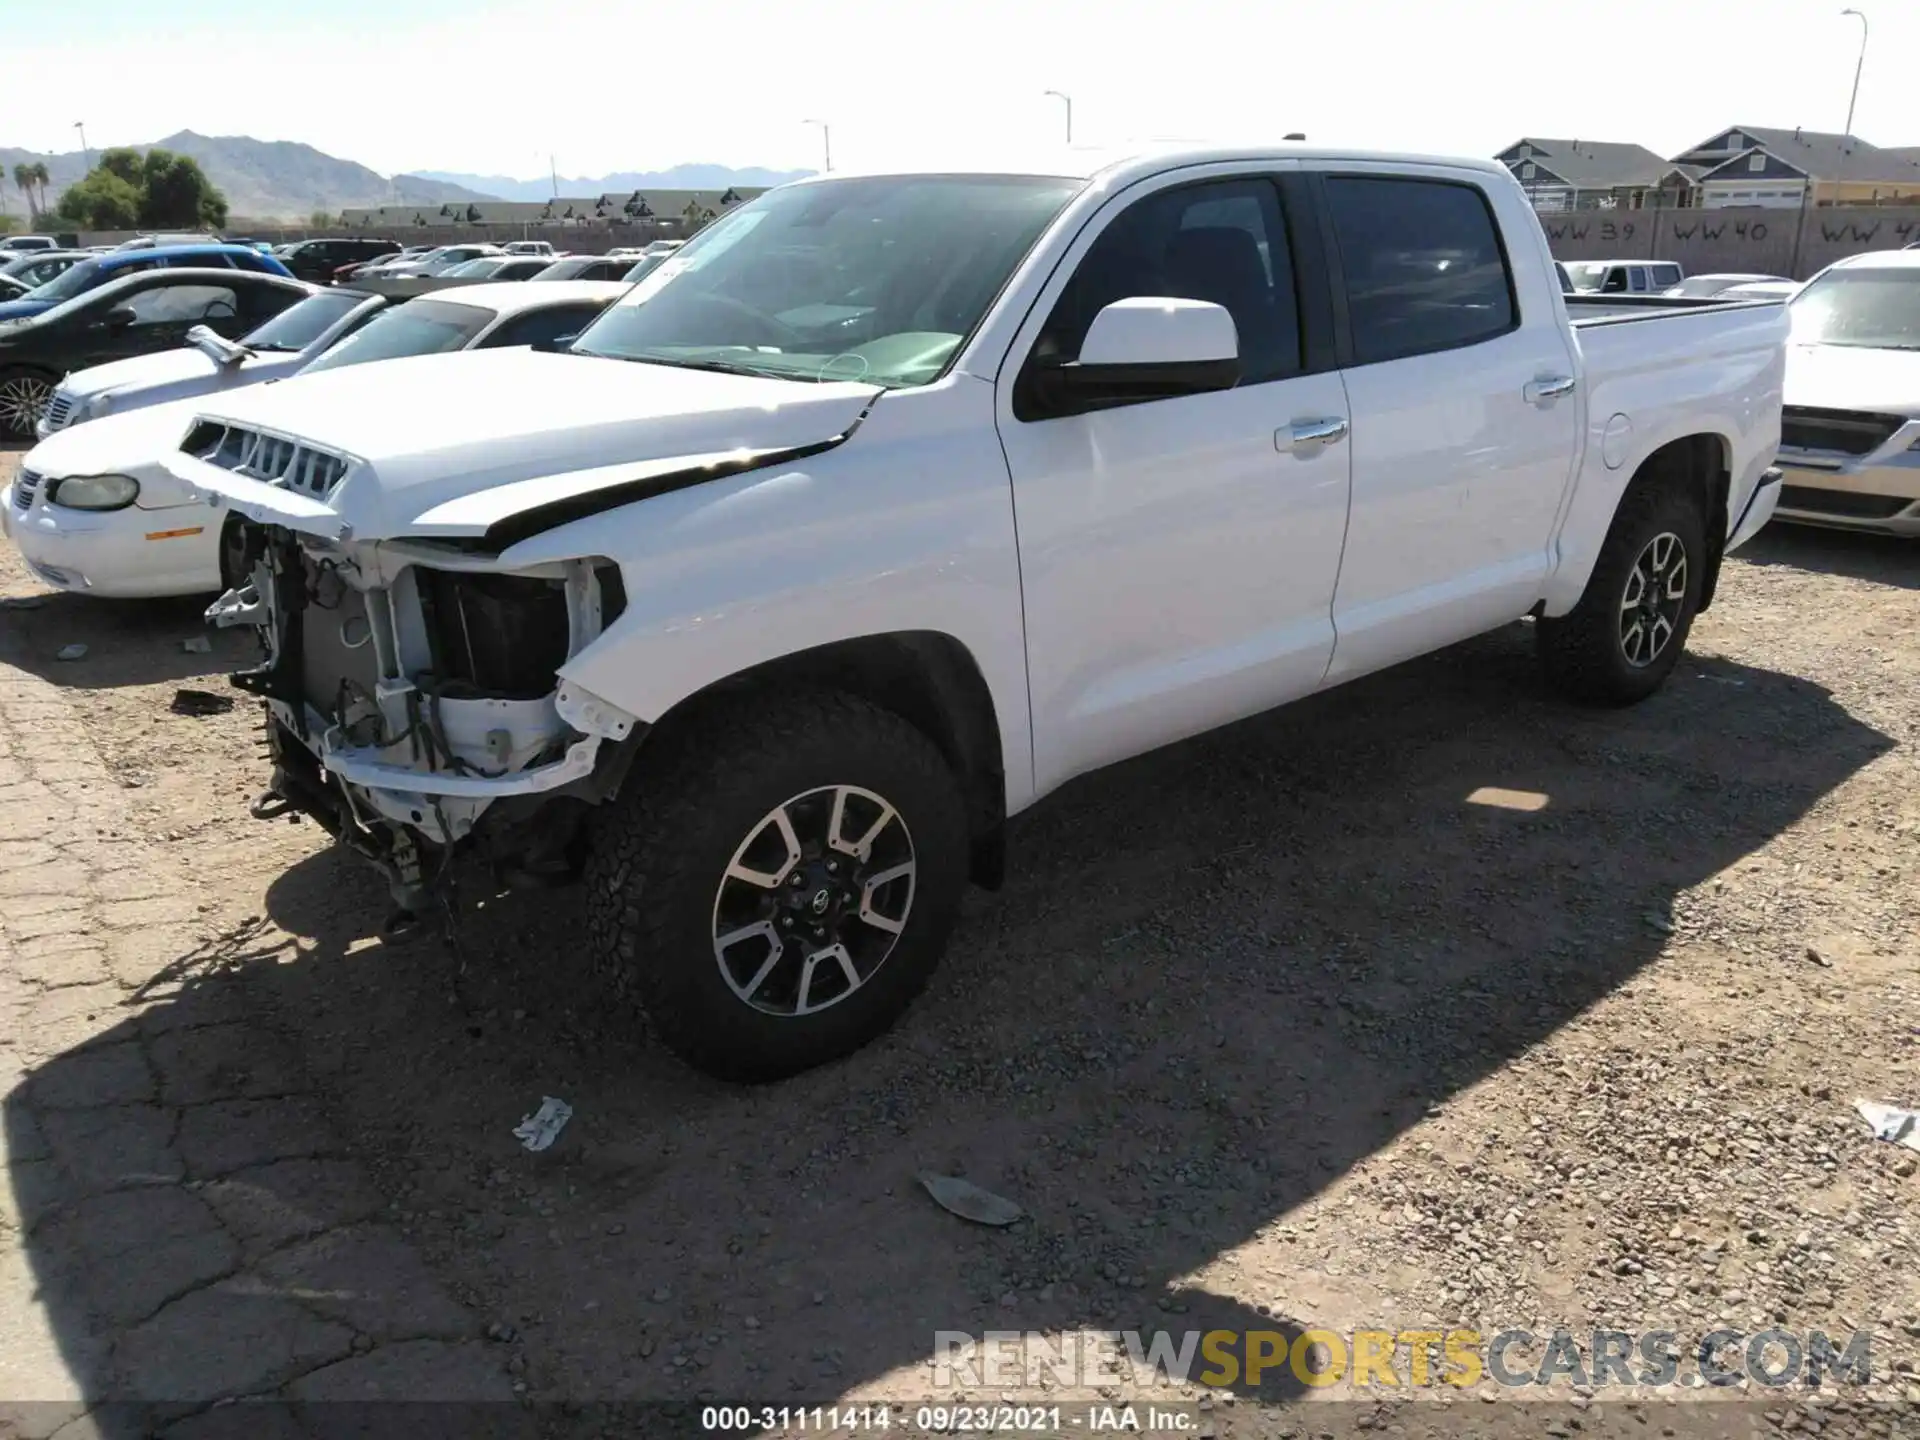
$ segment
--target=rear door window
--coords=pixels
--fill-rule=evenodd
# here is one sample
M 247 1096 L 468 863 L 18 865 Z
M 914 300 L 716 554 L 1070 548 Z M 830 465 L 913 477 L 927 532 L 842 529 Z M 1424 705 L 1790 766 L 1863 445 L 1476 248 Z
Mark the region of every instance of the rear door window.
M 1325 188 L 1339 246 L 1355 363 L 1362 365 L 1478 344 L 1511 331 L 1519 323 L 1510 270 L 1486 195 L 1472 183 L 1412 177 L 1328 176 Z

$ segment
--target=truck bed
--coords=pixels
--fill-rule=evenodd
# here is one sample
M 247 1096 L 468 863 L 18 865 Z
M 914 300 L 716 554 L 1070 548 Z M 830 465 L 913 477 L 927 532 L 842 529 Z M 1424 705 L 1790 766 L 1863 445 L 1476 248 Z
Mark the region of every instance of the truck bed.
M 1779 299 L 1753 299 L 1742 297 L 1726 300 L 1715 297 L 1668 297 L 1657 295 L 1586 294 L 1577 293 L 1564 296 L 1571 322 L 1576 329 L 1672 317 L 1681 313 L 1709 312 L 1719 314 L 1743 308 L 1776 308 L 1786 303 Z

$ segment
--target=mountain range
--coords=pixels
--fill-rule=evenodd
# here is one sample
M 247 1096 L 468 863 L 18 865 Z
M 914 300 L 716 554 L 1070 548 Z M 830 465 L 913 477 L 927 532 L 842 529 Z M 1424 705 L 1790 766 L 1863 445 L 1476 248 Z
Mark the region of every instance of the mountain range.
M 659 171 L 613 173 L 596 177 L 541 177 L 527 181 L 499 175 L 482 175 L 424 170 L 416 172 L 413 178 L 465 187 L 503 200 L 541 202 L 556 194 L 573 197 L 651 190 L 722 190 L 731 186 L 767 188 L 814 174 L 811 170 L 776 171 L 759 167 L 732 168 L 723 165 L 690 163 Z
M 552 194 L 552 179 L 529 181 L 438 172 L 386 175 L 297 142 L 263 141 L 244 136 L 210 137 L 186 130 L 132 149 L 161 148 L 193 157 L 228 199 L 232 221 L 304 220 L 316 210 L 337 214 L 342 208 L 511 199 L 545 200 Z M 736 170 L 714 165 L 684 165 L 662 172 L 616 174 L 595 179 L 561 179 L 561 193 L 578 196 L 641 189 L 721 189 L 729 185 L 762 186 L 776 184 L 811 172 L 778 172 L 755 168 Z M 14 164 L 40 162 L 49 168 L 49 202 L 86 173 L 86 156 L 80 151 L 52 154 L 0 146 L 0 178 L 7 210 L 17 215 L 26 208 L 10 182 Z

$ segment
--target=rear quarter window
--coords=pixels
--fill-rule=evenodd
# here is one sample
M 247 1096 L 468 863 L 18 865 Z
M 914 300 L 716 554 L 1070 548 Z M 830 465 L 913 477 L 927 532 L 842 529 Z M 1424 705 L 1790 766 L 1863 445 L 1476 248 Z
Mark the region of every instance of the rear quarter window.
M 1516 328 L 1518 316 L 1510 269 L 1491 208 L 1482 190 L 1470 183 L 1408 177 L 1328 176 L 1325 190 L 1339 246 L 1355 364 L 1370 364 L 1484 343 Z

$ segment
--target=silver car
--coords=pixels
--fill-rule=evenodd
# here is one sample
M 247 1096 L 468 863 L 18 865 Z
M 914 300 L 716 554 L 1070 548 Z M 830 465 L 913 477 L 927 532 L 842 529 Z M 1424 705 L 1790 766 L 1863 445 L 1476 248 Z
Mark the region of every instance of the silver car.
M 1783 439 L 1778 461 L 1785 474 L 1777 520 L 1920 537 L 1920 250 L 1858 254 L 1835 263 L 1809 281 L 1788 303 L 1794 326 L 1784 385 Z

